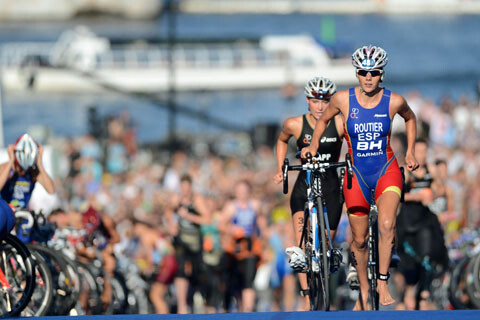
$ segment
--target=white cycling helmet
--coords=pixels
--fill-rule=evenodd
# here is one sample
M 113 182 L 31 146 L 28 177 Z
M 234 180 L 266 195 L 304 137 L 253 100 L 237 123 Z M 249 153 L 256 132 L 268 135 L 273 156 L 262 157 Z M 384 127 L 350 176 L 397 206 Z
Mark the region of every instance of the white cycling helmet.
M 306 84 L 304 91 L 305 95 L 309 98 L 313 98 L 322 100 L 329 99 L 335 94 L 336 90 L 336 86 L 333 81 L 327 78 L 321 77 L 315 77 Z
M 360 69 L 366 70 L 381 69 L 388 64 L 388 59 L 386 51 L 379 47 L 370 45 L 368 46 L 364 46 L 355 50 L 352 56 L 352 63 L 355 68 Z
M 27 170 L 33 166 L 36 162 L 38 154 L 38 146 L 34 139 L 28 134 L 22 134 L 17 140 L 15 144 L 15 148 L 14 152 L 15 156 L 15 160 L 20 167 L 24 170 Z

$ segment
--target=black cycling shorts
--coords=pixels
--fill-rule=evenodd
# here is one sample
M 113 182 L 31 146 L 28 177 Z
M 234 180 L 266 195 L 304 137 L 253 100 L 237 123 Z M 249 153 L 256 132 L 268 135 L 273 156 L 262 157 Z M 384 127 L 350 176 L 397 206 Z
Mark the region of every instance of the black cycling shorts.
M 200 273 L 200 269 L 202 261 L 202 251 L 193 251 L 187 246 L 178 242 L 175 247 L 176 255 L 178 266 L 176 277 L 181 278 L 189 278 L 191 282 L 197 284 Z
M 341 216 L 343 203 L 340 202 L 340 182 L 336 169 L 326 170 L 324 181 L 322 178 L 322 189 L 324 197 L 326 200 L 326 205 L 328 216 L 330 229 L 335 230 L 337 229 Z M 299 211 L 303 212 L 307 201 L 307 188 L 305 180 L 306 176 L 306 173 L 302 171 L 298 176 L 291 195 L 290 204 L 291 210 L 293 214 Z

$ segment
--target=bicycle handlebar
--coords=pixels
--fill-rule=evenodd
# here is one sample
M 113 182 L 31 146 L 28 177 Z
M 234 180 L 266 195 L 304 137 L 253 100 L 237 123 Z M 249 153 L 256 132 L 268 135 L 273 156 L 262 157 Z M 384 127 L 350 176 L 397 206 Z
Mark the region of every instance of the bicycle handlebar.
M 285 158 L 284 161 L 284 163 L 282 167 L 283 175 L 283 193 L 286 194 L 288 193 L 288 176 L 289 162 L 288 158 Z
M 299 165 L 289 165 L 289 161 L 288 158 L 285 158 L 284 163 L 282 167 L 283 175 L 283 193 L 286 194 L 288 193 L 288 171 L 315 171 L 319 170 L 323 171 L 329 168 L 347 167 L 347 188 L 351 190 L 352 184 L 352 180 L 353 172 L 350 154 L 347 153 L 345 157 L 345 161 L 341 162 L 333 162 L 329 163 L 323 162 L 318 162 L 318 153 L 316 157 L 312 157 L 311 154 L 307 154 L 307 162 L 303 164 Z M 299 153 L 297 153 L 298 158 Z

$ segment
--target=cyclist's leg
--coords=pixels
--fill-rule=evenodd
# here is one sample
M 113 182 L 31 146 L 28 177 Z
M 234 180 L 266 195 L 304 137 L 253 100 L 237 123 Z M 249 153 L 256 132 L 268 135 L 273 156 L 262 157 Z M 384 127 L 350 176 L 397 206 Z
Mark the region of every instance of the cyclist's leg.
M 301 175 L 297 180 L 293 189 L 290 201 L 291 212 L 293 213 L 293 219 L 292 219 L 294 231 L 295 238 L 295 242 L 294 246 L 300 246 L 301 237 L 305 221 L 304 220 L 304 212 L 305 204 L 307 200 L 306 192 L 307 192 L 306 184 Z M 300 301 L 298 310 L 305 311 L 310 310 L 310 300 L 308 295 L 300 296 Z M 307 278 L 305 273 L 298 273 L 298 277 L 300 285 L 300 290 L 304 291 L 308 289 Z
M 326 207 L 328 219 L 328 223 L 330 231 L 330 238 L 333 243 L 334 242 L 336 231 L 338 227 L 340 220 L 342 212 L 343 202 L 340 202 L 340 182 L 336 170 L 328 170 L 325 176 L 326 180 L 322 182 L 322 186 L 324 197 L 326 200 Z M 334 249 L 332 253 L 331 259 L 330 270 L 334 273 L 340 266 L 341 262 L 343 259 L 341 252 L 337 249 Z
M 104 271 L 109 277 L 104 277 L 104 289 L 101 296 L 101 300 L 105 305 L 109 305 L 112 301 L 113 297 L 113 289 L 110 282 L 109 278 L 114 277 L 114 272 L 116 264 L 115 256 L 114 258 L 113 253 L 113 247 L 110 243 L 101 251 L 101 255 L 103 262 L 103 267 Z
M 392 249 L 394 242 L 396 219 L 396 214 L 400 200 L 403 182 L 400 170 L 395 158 L 386 169 L 384 174 L 378 180 L 375 197 L 378 209 L 379 245 L 379 268 L 380 278 L 383 275 L 388 277 L 388 271 L 390 264 Z M 377 288 L 380 298 L 381 305 L 389 305 L 395 302 L 388 289 L 387 281 L 380 279 L 377 284 Z
M 367 188 L 363 190 L 357 178 L 357 172 L 355 172 L 352 182 L 352 188 L 347 190 L 346 183 L 346 178 L 344 182 L 344 192 L 350 226 L 352 233 L 352 242 L 350 247 L 352 259 L 352 264 L 357 270 L 360 287 L 361 299 L 358 300 L 353 310 L 361 310 L 366 308 L 367 306 L 369 288 L 367 276 L 368 250 L 367 244 L 368 230 L 368 224 L 369 200 L 370 194 Z
M 299 246 L 301 239 L 302 232 L 304 224 L 304 210 L 298 211 L 293 214 L 293 225 L 295 237 L 295 246 Z M 301 296 L 300 305 L 298 309 L 300 311 L 306 311 L 310 310 L 310 300 L 308 295 L 304 295 L 306 296 Z M 308 289 L 307 278 L 305 273 L 297 273 L 300 285 L 300 289 L 303 291 Z
M 242 278 L 241 307 L 240 310 L 242 312 L 253 312 L 255 309 L 255 301 L 256 293 L 254 287 L 254 281 L 257 269 L 258 257 L 251 255 L 238 261 L 240 271 L 240 275 Z
M 166 314 L 170 313 L 169 305 L 167 303 L 164 298 L 167 288 L 173 281 L 178 269 L 177 259 L 173 254 L 163 257 L 161 265 L 159 268 L 157 276 L 151 287 L 149 295 L 150 299 L 151 300 L 157 314 Z
M 349 218 L 352 234 L 352 242 L 350 247 L 352 258 L 352 265 L 357 269 L 358 279 L 360 283 L 360 289 L 362 301 L 359 298 L 353 310 L 361 310 L 366 309 L 369 292 L 369 288 L 367 276 L 368 250 L 366 242 L 368 235 L 368 215 L 364 214 L 360 214 L 356 213 L 349 213 Z
M 180 245 L 176 246 L 176 251 L 178 266 L 178 270 L 174 280 L 175 289 L 177 301 L 177 314 L 188 314 L 188 309 L 187 298 L 189 283 L 187 274 L 189 274 L 188 269 L 189 260 L 187 250 L 184 246 Z

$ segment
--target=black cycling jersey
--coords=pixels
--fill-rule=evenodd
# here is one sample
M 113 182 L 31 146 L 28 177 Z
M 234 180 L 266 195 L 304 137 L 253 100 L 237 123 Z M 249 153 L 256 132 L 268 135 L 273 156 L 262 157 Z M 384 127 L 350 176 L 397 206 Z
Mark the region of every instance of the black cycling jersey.
M 406 192 L 412 192 L 419 191 L 422 189 L 426 188 L 430 188 L 433 181 L 433 179 L 429 171 L 427 166 L 425 166 L 426 172 L 424 176 L 422 177 L 418 177 L 413 174 L 414 173 L 410 174 L 408 181 L 406 183 Z
M 202 254 L 202 238 L 200 226 L 178 215 L 177 214 L 179 228 L 177 237 L 176 237 L 174 242 L 178 266 L 176 277 L 181 278 L 188 278 L 194 287 L 199 285 L 199 279 L 201 276 Z M 185 207 L 187 208 L 188 212 L 195 215 L 200 215 L 194 208 L 192 204 Z
M 322 186 L 324 195 L 327 200 L 327 210 L 330 228 L 334 230 L 337 228 L 341 215 L 342 204 L 340 202 L 340 183 L 336 169 L 332 168 L 327 170 L 325 174 L 326 181 L 322 181 Z M 325 162 L 336 162 L 339 160 L 342 144 L 342 140 L 339 135 L 336 127 L 335 120 L 331 119 L 324 133 L 320 139 L 318 151 L 320 155 L 320 159 Z M 291 197 L 290 202 L 292 213 L 304 210 L 307 199 L 306 190 L 306 173 L 301 171 L 294 186 Z M 297 140 L 297 146 L 299 150 L 310 145 L 313 133 L 313 129 L 307 121 L 306 115 L 303 115 L 303 121 L 301 134 Z
M 329 123 L 324 133 L 321 137 L 319 141 L 318 148 L 318 152 L 320 156 L 321 161 L 330 162 L 335 162 L 339 160 L 342 144 L 342 139 L 339 137 L 334 118 Z M 314 129 L 312 128 L 307 120 L 306 115 L 303 115 L 303 120 L 301 133 L 297 141 L 297 146 L 299 151 L 305 147 L 309 146 L 312 138 Z
M 179 227 L 178 236 L 179 240 L 183 246 L 185 246 L 193 252 L 197 252 L 201 251 L 202 246 L 202 242 L 201 229 L 199 225 L 190 221 L 185 218 L 178 216 L 178 223 Z M 191 203 L 190 205 L 185 208 L 189 211 L 188 212 L 194 215 L 200 215 L 195 209 Z

